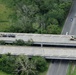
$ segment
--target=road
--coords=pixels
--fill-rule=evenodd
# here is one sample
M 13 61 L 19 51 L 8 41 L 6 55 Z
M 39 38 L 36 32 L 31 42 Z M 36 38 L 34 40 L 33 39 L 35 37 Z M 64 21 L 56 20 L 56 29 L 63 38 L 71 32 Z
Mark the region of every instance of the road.
M 60 61 L 59 67 L 56 74 L 54 75 L 66 75 L 68 67 L 68 62 L 66 61 Z
M 76 28 L 75 30 L 76 26 L 76 22 L 75 24 L 76 20 L 75 18 L 76 10 L 76 0 L 73 0 L 72 6 L 66 20 L 62 31 L 61 34 L 65 35 L 66 33 L 67 32 L 72 35 L 75 35 L 76 33 Z M 71 20 L 72 19 L 74 20 Z
M 57 61 L 52 62 L 49 68 L 47 75 L 56 75 L 57 71 L 57 70 L 59 66 L 60 61 L 59 61 L 55 60 Z
M 53 47 L 41 47 L 43 48 L 39 47 L 35 47 L 29 46 L 30 47 L 26 46 L 11 46 L 7 45 L 9 46 L 4 46 L 0 45 L 0 54 L 12 53 L 10 54 L 15 55 L 17 55 L 22 54 L 30 56 L 42 56 L 46 58 L 47 59 L 59 59 L 72 60 L 76 60 L 76 49 L 74 48 L 67 48 Z
M 73 21 L 71 27 L 69 34 L 70 35 L 76 35 L 76 16 L 74 16 Z
M 73 0 L 72 6 L 66 20 L 62 31 L 61 33 L 62 35 L 66 35 L 67 32 L 69 35 L 76 35 L 76 16 L 75 18 L 76 10 L 76 0 Z M 50 65 L 47 75 L 66 75 L 67 69 L 68 69 L 68 65 L 69 63 L 68 62 L 60 61 L 55 61 Z
M 47 75 L 66 75 L 68 67 L 68 62 L 66 61 L 60 61 L 62 60 L 58 61 L 60 60 L 54 60 L 56 61 L 52 62 L 49 68 Z

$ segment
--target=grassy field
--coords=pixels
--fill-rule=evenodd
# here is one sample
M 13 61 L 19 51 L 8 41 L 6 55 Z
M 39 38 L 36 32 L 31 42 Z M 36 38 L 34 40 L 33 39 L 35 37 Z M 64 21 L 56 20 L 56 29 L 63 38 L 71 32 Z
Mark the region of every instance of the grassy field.
M 14 11 L 5 4 L 1 1 L 3 0 L 0 0 L 0 31 L 4 31 L 9 27 L 10 27 L 12 19 L 12 17 L 11 17 Z
M 0 71 L 0 75 L 11 75 L 4 72 Z

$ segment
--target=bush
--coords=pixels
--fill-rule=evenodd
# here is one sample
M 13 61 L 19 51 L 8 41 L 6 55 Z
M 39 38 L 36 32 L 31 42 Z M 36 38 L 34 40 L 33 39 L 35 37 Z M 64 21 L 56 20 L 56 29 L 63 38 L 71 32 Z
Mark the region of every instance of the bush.
M 47 62 L 46 61 L 43 57 L 37 56 L 33 57 L 32 56 L 32 61 L 35 63 L 36 67 L 39 72 L 43 72 L 47 70 Z
M 9 73 L 9 74 L 11 73 L 12 75 L 15 75 L 16 72 L 16 75 L 26 75 L 21 72 L 27 73 L 26 72 L 28 72 L 28 75 L 39 75 L 39 72 L 42 72 L 45 71 L 47 69 L 47 63 L 46 60 L 43 57 L 35 56 L 35 57 L 32 57 L 32 59 L 31 60 L 27 56 L 24 55 L 19 55 L 19 56 L 12 56 L 11 54 L 8 53 L 8 54 L 0 55 L 0 70 L 1 70 L 7 73 Z M 27 71 L 28 70 L 28 71 Z M 18 73 L 18 74 L 17 73 Z M 20 73 L 20 74 L 19 74 Z M 21 73 L 22 73 L 22 74 Z
M 5 41 L 1 40 L 0 41 L 0 45 L 5 45 L 6 44 Z
M 23 40 L 19 39 L 20 40 L 15 40 L 17 41 L 13 42 L 13 45 L 18 45 L 22 46 L 26 44 L 25 43 Z
M 34 43 L 33 40 L 34 39 L 29 39 L 26 43 L 26 45 L 30 46 Z
M 1 55 L 0 60 L 0 70 L 4 71 L 5 72 L 11 74 L 9 73 L 13 74 L 14 70 L 15 65 L 14 67 L 15 59 L 15 57 L 8 54 L 4 54 L 6 55 Z
M 61 29 L 60 29 L 58 25 L 49 25 L 47 28 L 47 33 L 52 34 L 60 34 Z

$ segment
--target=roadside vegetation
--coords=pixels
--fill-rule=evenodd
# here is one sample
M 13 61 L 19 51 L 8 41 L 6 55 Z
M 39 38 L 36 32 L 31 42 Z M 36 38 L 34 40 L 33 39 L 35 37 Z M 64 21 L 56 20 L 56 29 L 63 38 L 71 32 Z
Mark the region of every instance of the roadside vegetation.
M 55 34 L 60 34 L 63 24 L 70 9 L 71 5 L 71 0 L 25 0 L 27 1 L 23 0 L 0 0 L 0 12 L 1 10 L 0 15 L 0 31 L 16 32 L 27 33 L 40 33 Z
M 46 72 L 46 71 L 48 68 L 48 64 L 46 60 L 45 59 L 45 58 L 39 56 L 35 56 L 29 59 L 27 56 L 23 55 L 16 56 L 12 55 L 14 56 L 10 55 L 10 53 L 4 55 L 0 55 L 0 73 L 2 73 L 4 72 L 8 74 L 5 75 L 40 75 L 40 73 Z M 3 71 L 3 72 L 2 72 L 2 71 Z
M 67 73 L 67 75 L 76 75 L 76 63 L 74 62 L 70 62 L 69 65 Z
M 67 1 L 63 0 L 0 0 L 0 32 L 10 32 L 27 33 L 38 33 L 45 34 L 43 33 L 50 34 L 60 34 L 65 20 L 70 9 L 72 3 L 71 0 L 65 0 Z M 0 75 L 30 75 L 42 75 L 46 74 L 48 68 L 48 64 L 46 60 L 42 57 L 37 56 L 35 57 L 30 58 L 30 59 L 26 56 L 22 55 L 18 56 L 13 56 L 9 54 L 4 54 L 6 55 L 0 55 Z M 20 46 L 27 45 L 31 45 L 33 44 L 33 40 L 28 40 L 26 43 L 22 40 L 17 40 L 11 45 L 22 45 Z M 5 41 L 0 41 L 0 45 L 4 45 L 6 44 Z M 74 71 L 72 74 L 72 75 L 76 75 L 76 67 Z M 67 75 L 69 75 L 70 71 L 69 70 Z
M 22 46 L 29 46 L 33 45 L 34 41 L 31 39 L 29 39 L 29 40 L 25 42 L 24 40 L 18 39 L 20 40 L 15 40 L 15 41 L 11 43 L 7 43 L 6 41 L 2 40 L 0 40 L 0 45 L 9 45 Z

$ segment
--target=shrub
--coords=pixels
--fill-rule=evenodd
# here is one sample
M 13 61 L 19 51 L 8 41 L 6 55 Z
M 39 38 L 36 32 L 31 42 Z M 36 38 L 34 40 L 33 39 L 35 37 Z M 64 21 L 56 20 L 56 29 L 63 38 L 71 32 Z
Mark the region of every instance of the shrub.
M 30 46 L 31 45 L 34 43 L 33 39 L 29 39 L 26 43 L 26 45 Z
M 25 43 L 23 40 L 19 39 L 20 40 L 15 40 L 17 41 L 13 42 L 14 45 L 18 45 L 22 46 L 26 44 Z
M 6 44 L 5 41 L 1 40 L 0 41 L 0 45 L 5 45 Z
M 43 57 L 37 56 L 33 57 L 32 56 L 32 60 L 36 66 L 37 70 L 40 72 L 45 72 L 43 71 L 47 70 L 47 62 L 46 61 Z

